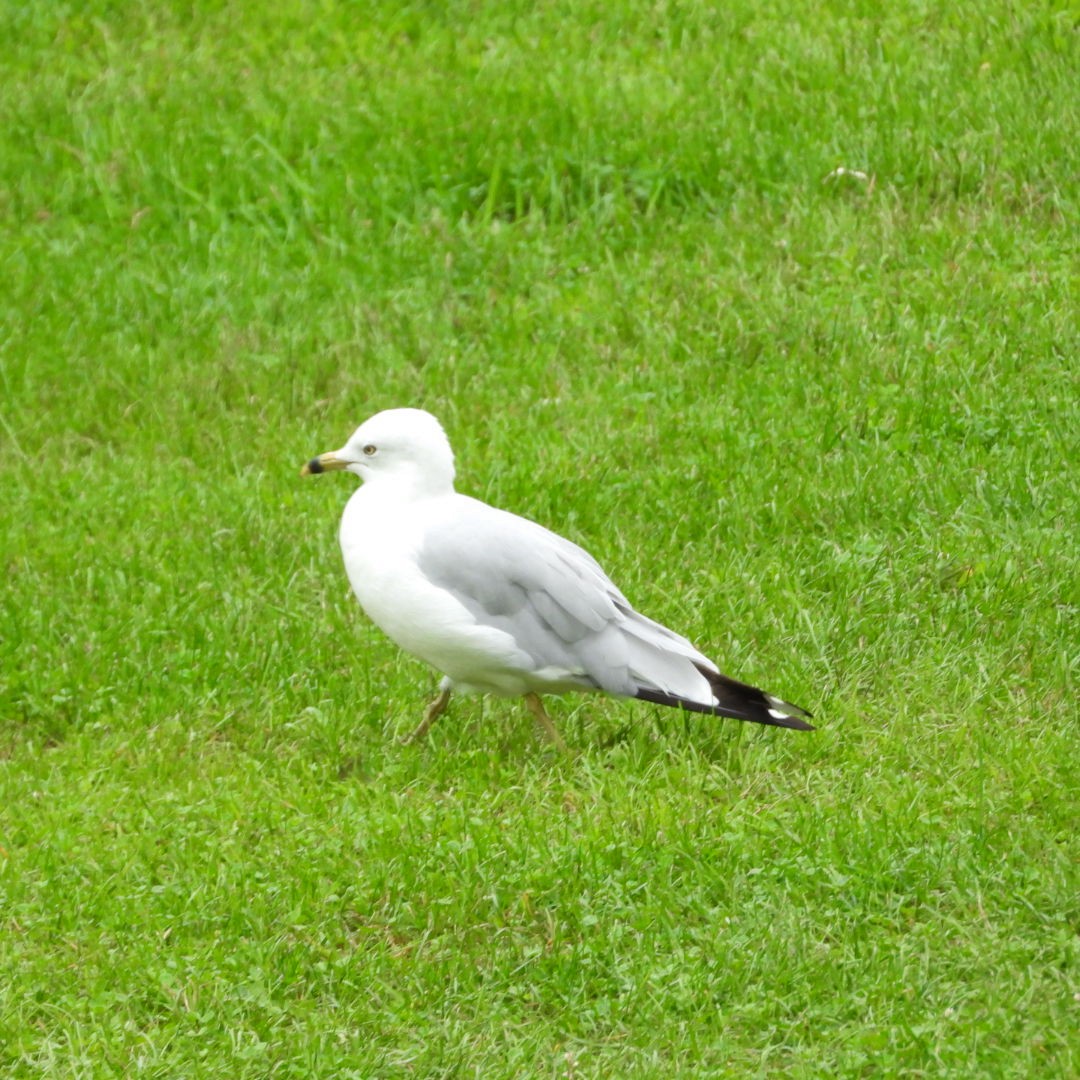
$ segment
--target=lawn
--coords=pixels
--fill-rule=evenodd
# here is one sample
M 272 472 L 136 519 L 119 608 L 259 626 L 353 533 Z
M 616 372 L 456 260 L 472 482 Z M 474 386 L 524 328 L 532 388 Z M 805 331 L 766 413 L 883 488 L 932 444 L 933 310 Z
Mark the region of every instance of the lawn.
M 0 543 L 0 1072 L 6 1077 L 312 1078 L 1071 1077 L 1080 1074 L 1080 758 L 1078 594 L 1080 46 L 1067 4 L 824 3 L 355 3 L 11 3 L 0 9 Z M 603 698 L 551 699 L 567 755 L 542 742 L 521 703 L 459 696 L 424 744 L 402 747 L 437 679 L 380 635 L 349 596 L 335 532 L 353 477 L 299 478 L 299 466 L 380 408 L 425 406 L 442 419 L 457 450 L 459 489 L 540 521 L 592 550 L 637 607 L 690 636 L 728 672 L 812 709 L 819 730 L 806 735 Z

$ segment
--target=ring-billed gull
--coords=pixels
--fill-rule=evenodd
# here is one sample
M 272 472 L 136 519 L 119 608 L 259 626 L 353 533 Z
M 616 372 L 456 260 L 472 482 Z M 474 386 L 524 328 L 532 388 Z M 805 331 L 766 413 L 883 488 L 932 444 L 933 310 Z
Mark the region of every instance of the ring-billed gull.
M 371 620 L 402 648 L 443 673 L 440 691 L 409 740 L 421 738 L 445 709 L 452 689 L 521 697 L 553 742 L 563 745 L 541 703 L 540 694 L 593 691 L 783 728 L 811 730 L 808 711 L 725 675 L 687 639 L 637 612 L 587 551 L 538 524 L 454 491 L 454 458 L 447 436 L 434 416 L 420 409 L 402 408 L 382 411 L 363 423 L 341 449 L 316 457 L 303 467 L 302 476 L 346 469 L 364 482 L 346 504 L 339 530 L 346 571 L 355 595 Z

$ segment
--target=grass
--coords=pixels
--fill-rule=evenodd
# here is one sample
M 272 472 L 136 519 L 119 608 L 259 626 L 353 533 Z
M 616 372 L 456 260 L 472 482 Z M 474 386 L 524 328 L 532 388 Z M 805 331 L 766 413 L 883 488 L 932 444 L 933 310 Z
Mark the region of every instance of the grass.
M 0 263 L 2 554 L 8 582 L 0 598 L 0 1066 L 7 1077 L 273 1077 L 1070 1076 L 1080 1073 L 1076 477 L 1078 434 L 1076 27 L 1065 5 L 992 3 L 978 13 L 916 3 L 747 4 L 251 4 L 8 5 L 0 15 Z M 459 698 L 424 746 L 400 748 L 392 737 L 414 724 L 435 680 L 368 626 L 348 594 L 333 531 L 351 482 L 300 481 L 297 467 L 380 407 L 427 406 L 443 419 L 458 451 L 460 488 L 551 525 L 591 549 L 640 608 L 690 634 L 728 670 L 814 709 L 821 729 L 803 737 L 628 703 L 569 698 L 551 708 L 573 751 L 563 759 L 541 745 L 518 704 Z

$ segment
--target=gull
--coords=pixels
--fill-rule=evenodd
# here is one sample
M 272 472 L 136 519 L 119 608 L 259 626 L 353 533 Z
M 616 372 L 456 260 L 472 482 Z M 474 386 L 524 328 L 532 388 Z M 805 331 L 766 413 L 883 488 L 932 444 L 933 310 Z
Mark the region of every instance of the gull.
M 637 612 L 594 559 L 579 546 L 536 523 L 454 491 L 455 459 L 442 425 L 428 412 L 413 408 L 383 410 L 363 423 L 340 450 L 320 454 L 302 467 L 301 476 L 346 470 L 364 481 L 346 504 L 338 534 L 348 580 L 365 614 L 400 647 L 442 673 L 439 692 L 406 742 L 422 738 L 445 710 L 453 690 L 522 698 L 550 741 L 565 748 L 540 699 L 543 694 L 590 691 L 782 728 L 813 730 L 806 710 L 724 674 L 686 638 Z

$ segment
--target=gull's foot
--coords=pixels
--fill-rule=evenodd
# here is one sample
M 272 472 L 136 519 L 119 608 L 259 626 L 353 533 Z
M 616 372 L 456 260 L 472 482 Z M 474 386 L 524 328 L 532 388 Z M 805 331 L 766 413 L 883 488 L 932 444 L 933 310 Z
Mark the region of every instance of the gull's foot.
M 439 694 L 426 708 L 423 719 L 414 731 L 407 735 L 399 738 L 399 743 L 403 745 L 409 745 L 421 739 L 427 734 L 431 727 L 447 708 L 451 692 L 449 688 L 444 688 Z
M 525 697 L 525 703 L 546 736 L 557 748 L 562 753 L 568 753 L 568 748 L 546 712 L 539 696 L 534 693 L 527 693 Z

